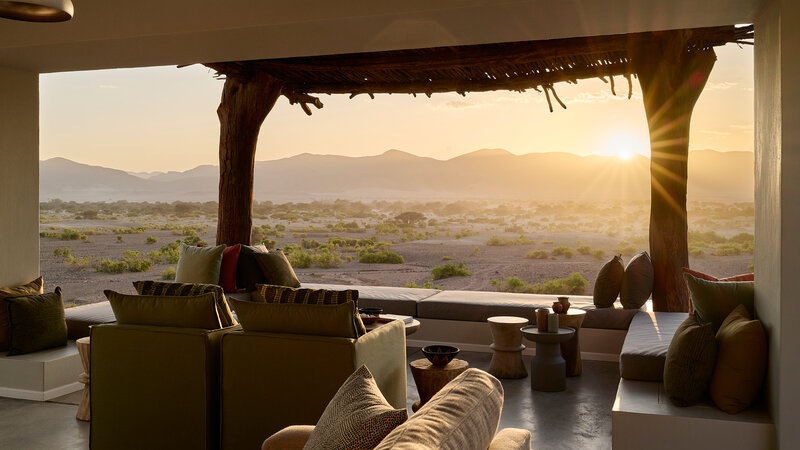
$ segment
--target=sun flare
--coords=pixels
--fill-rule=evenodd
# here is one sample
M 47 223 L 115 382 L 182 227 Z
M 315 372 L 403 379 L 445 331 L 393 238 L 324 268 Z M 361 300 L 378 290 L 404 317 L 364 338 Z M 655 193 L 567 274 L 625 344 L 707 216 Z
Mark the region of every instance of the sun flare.
M 604 149 L 604 154 L 611 156 L 615 156 L 623 160 L 627 160 L 638 154 L 644 154 L 648 148 L 648 144 L 635 135 L 626 133 L 621 133 L 610 138 Z

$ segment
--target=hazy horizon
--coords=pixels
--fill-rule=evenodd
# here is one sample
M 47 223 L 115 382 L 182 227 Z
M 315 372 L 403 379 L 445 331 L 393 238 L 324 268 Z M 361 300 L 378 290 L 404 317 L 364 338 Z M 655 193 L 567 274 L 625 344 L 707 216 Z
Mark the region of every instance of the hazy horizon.
M 557 104 L 550 114 L 543 94 L 531 90 L 525 93 L 501 91 L 484 93 L 436 94 L 432 97 L 403 95 L 377 95 L 374 101 L 365 95 L 350 100 L 346 95 L 320 96 L 325 107 L 308 118 L 299 107 L 281 97 L 261 127 L 256 161 L 272 161 L 302 154 L 353 156 L 375 156 L 392 149 L 444 161 L 480 149 L 504 149 L 513 154 L 560 153 L 615 155 L 625 158 L 635 154 L 649 155 L 647 126 L 638 82 L 634 78 L 632 99 L 627 99 L 627 84 L 622 77 L 616 77 L 617 96 L 611 95 L 610 86 L 599 79 L 581 80 L 578 85 L 558 84 L 556 90 L 569 109 L 563 111 Z M 223 82 L 213 77 L 213 71 L 200 65 L 183 68 L 164 67 L 44 74 L 40 78 L 40 160 L 61 157 L 86 164 L 120 169 L 128 172 L 183 171 L 202 165 L 218 165 L 219 123 L 216 114 Z M 689 150 L 753 151 L 753 48 L 730 45 L 717 48 L 718 60 L 707 85 L 694 110 Z

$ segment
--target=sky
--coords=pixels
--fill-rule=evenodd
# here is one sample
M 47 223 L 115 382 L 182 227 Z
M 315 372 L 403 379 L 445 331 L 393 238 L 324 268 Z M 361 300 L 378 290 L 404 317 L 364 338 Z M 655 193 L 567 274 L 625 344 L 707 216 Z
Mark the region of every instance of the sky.
M 363 94 L 349 100 L 347 95 L 320 96 L 325 107 L 308 118 L 298 105 L 291 105 L 281 96 L 261 127 L 256 157 L 259 161 L 279 159 L 303 153 L 368 156 L 394 149 L 438 159 L 447 159 L 482 148 L 502 148 L 516 154 L 554 151 L 627 157 L 635 153 L 650 155 L 645 113 L 638 82 L 635 78 L 633 99 L 627 100 L 627 81 L 620 76 L 615 79 L 617 96 L 612 96 L 609 85 L 598 79 L 582 80 L 576 85 L 561 83 L 554 88 L 567 107 L 566 111 L 554 102 L 554 112 L 550 113 L 543 93 L 498 91 L 486 93 L 435 94 L 431 97 L 377 94 L 374 100 Z M 218 164 L 219 122 L 216 113 L 224 81 L 215 79 L 213 70 L 197 65 L 178 69 L 174 66 L 45 74 L 40 77 L 40 159 L 62 157 L 83 163 L 137 172 L 187 170 L 203 164 Z M 753 48 L 731 44 L 716 49 L 718 58 L 707 85 L 693 112 L 689 150 L 753 151 Z

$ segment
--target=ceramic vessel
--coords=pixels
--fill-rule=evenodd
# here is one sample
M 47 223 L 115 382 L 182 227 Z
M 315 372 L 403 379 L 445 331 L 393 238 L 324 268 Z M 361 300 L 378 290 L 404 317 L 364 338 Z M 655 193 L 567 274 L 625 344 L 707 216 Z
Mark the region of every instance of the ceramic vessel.
M 569 297 L 564 296 L 562 297 L 557 297 L 558 301 L 562 305 L 562 309 L 561 313 L 562 313 L 566 314 L 569 309 L 570 306 Z
M 431 345 L 422 348 L 422 351 L 426 358 L 435 366 L 445 366 L 461 351 L 456 347 L 445 345 Z

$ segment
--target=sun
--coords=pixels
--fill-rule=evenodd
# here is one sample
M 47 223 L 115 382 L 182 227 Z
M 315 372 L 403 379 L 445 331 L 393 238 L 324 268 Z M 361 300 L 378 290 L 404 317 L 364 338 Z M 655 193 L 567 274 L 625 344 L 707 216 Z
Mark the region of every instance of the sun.
M 634 156 L 635 154 L 644 152 L 647 148 L 647 144 L 635 135 L 627 133 L 621 133 L 613 136 L 607 143 L 604 149 L 604 154 L 617 157 L 623 160 L 627 160 Z

